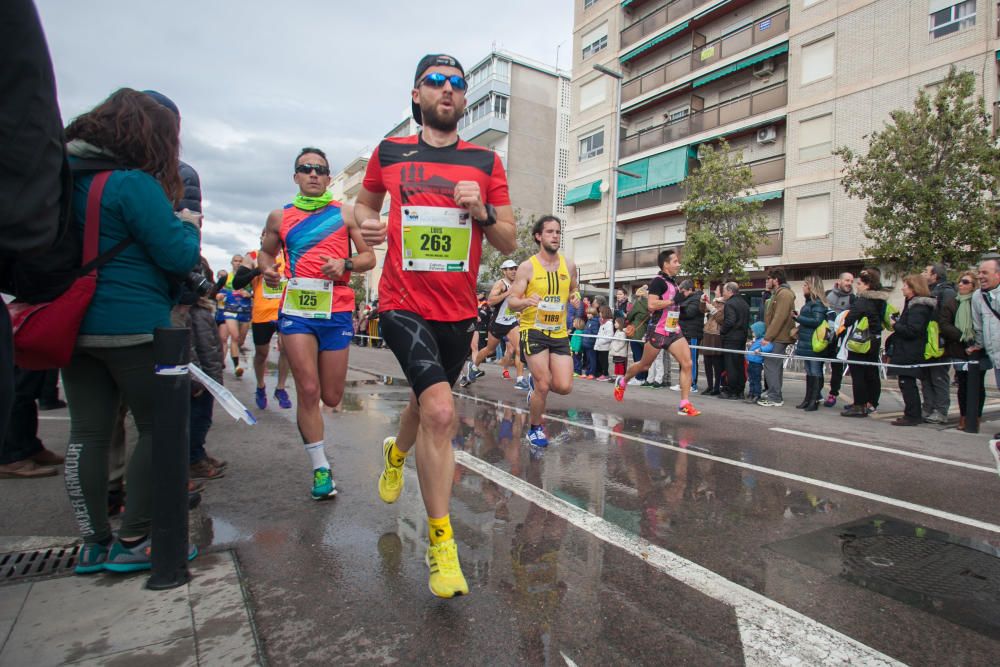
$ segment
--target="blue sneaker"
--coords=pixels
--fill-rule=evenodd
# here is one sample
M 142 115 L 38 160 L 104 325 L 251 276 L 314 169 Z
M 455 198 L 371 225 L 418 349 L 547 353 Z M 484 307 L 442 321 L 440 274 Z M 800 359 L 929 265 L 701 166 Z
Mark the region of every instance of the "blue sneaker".
M 522 377 L 520 380 L 515 381 L 514 387 L 519 390 L 524 390 L 526 391 L 530 389 L 530 386 L 527 380 Z
M 77 574 L 90 574 L 102 571 L 108 556 L 110 545 L 103 545 L 99 543 L 86 543 L 81 546 L 74 571 Z
M 151 569 L 151 538 L 147 537 L 144 541 L 132 548 L 125 547 L 119 540 L 115 540 L 108 554 L 107 559 L 103 566 L 103 570 L 119 573 L 126 573 L 149 570 Z M 194 544 L 190 544 L 187 560 L 192 561 L 198 554 L 198 549 Z
M 314 470 L 313 485 L 311 495 L 314 500 L 321 500 L 337 495 L 337 489 L 329 468 L 319 468 Z
M 267 408 L 267 397 L 265 388 L 257 387 L 255 394 L 255 399 L 257 407 L 262 410 Z
M 274 393 L 274 397 L 278 400 L 279 406 L 283 409 L 290 409 L 292 405 L 289 395 L 285 389 L 275 389 Z
M 549 442 L 542 426 L 531 427 L 526 436 L 528 441 L 532 446 L 543 448 L 548 446 Z

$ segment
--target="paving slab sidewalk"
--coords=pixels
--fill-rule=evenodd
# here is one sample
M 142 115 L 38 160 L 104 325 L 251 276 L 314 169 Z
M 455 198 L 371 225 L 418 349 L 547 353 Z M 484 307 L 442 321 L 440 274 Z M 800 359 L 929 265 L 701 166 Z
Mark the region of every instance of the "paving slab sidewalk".
M 125 576 L 102 574 L 91 576 L 65 576 L 0 586 L 0 666 L 123 665 L 261 665 L 256 638 L 237 563 L 232 552 L 222 551 L 201 555 L 189 564 L 192 578 L 188 585 L 165 591 L 149 591 L 145 587 L 149 572 Z M 51 545 L 58 538 L 43 538 Z

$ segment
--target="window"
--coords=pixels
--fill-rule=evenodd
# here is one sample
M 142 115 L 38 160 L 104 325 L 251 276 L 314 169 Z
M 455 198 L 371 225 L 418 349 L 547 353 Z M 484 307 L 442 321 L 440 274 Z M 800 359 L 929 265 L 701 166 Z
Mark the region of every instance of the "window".
M 588 9 L 594 5 L 599 1 L 597 0 L 584 0 L 584 10 Z
M 580 139 L 579 144 L 579 161 L 583 161 L 601 155 L 604 150 L 604 130 L 602 129 L 596 132 Z
M 816 196 L 803 197 L 797 198 L 797 238 L 817 237 L 827 235 L 830 231 L 831 209 L 831 199 L 829 193 Z
M 631 247 L 632 248 L 642 247 L 651 245 L 652 238 L 650 229 L 644 229 L 640 230 L 635 230 L 630 233 Z
M 929 9 L 930 13 L 929 28 L 932 38 L 938 38 L 975 25 L 976 21 L 976 0 L 967 0 L 956 3 L 952 0 L 930 0 Z
M 686 106 L 671 110 L 664 114 L 666 123 L 674 123 L 687 117 L 690 112 L 689 106 L 685 105 Z
M 508 110 L 508 98 L 502 95 L 490 94 L 477 101 L 471 106 L 467 108 L 459 122 L 458 129 L 461 130 L 491 114 L 501 119 L 506 119 Z
M 802 84 L 810 83 L 833 75 L 834 66 L 834 40 L 833 35 L 802 47 Z
M 577 265 L 595 263 L 601 261 L 602 252 L 599 233 L 576 238 L 573 245 L 573 259 Z
M 581 111 L 597 105 L 605 101 L 606 97 L 606 90 L 607 86 L 604 77 L 600 77 L 580 87 L 580 109 Z
M 832 150 L 832 113 L 803 121 L 799 125 L 799 161 L 811 160 L 829 155 Z
M 587 33 L 581 38 L 582 50 L 582 58 L 586 59 L 607 47 L 608 31 L 607 22 L 599 27 Z

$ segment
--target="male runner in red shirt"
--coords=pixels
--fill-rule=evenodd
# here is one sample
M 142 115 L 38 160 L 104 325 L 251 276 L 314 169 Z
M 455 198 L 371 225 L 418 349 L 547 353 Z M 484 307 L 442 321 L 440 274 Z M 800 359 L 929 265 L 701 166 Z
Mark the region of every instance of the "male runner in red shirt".
M 428 519 L 430 545 L 426 554 L 432 594 L 446 598 L 469 592 L 461 570 L 448 514 L 455 463 L 451 446 L 456 417 L 452 388 L 467 357 L 477 316 L 476 283 L 484 238 L 505 255 L 516 249 L 516 228 L 502 162 L 494 152 L 458 139 L 457 125 L 465 109 L 467 85 L 461 65 L 451 55 L 427 55 L 418 62 L 411 99 L 414 118 L 423 130 L 412 137 L 384 139 L 370 158 L 364 183 L 354 209 L 364 237 L 370 245 L 389 240 L 379 291 L 382 336 L 399 361 L 412 389 L 410 402 L 401 415 L 399 432 L 383 442 L 384 469 L 377 485 L 383 502 L 396 502 L 403 487 L 402 467 L 408 452 L 418 445 L 417 470 Z M 391 196 L 388 225 L 380 222 L 379 215 L 386 192 Z

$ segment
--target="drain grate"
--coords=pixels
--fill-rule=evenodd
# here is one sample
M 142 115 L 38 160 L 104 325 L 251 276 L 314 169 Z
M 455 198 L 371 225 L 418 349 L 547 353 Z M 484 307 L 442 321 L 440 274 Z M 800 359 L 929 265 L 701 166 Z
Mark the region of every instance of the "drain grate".
M 77 544 L 69 546 L 60 546 L 43 549 L 0 554 L 0 583 L 7 583 L 33 577 L 40 577 L 66 574 L 71 573 L 82 545 Z
M 923 538 L 912 535 L 881 535 L 850 539 L 843 544 L 844 563 L 851 576 L 872 580 L 876 579 L 925 595 L 947 598 L 1000 601 L 1000 559 L 982 552 L 958 544 Z
M 990 544 L 921 526 L 887 516 L 877 515 L 854 522 L 831 527 L 768 545 L 772 550 L 872 591 L 941 617 L 995 639 L 1000 639 L 1000 549 Z

